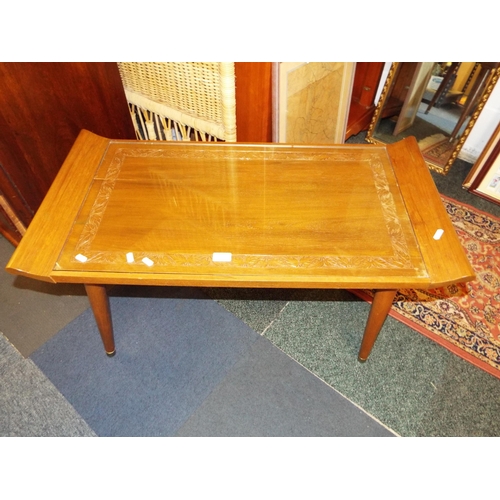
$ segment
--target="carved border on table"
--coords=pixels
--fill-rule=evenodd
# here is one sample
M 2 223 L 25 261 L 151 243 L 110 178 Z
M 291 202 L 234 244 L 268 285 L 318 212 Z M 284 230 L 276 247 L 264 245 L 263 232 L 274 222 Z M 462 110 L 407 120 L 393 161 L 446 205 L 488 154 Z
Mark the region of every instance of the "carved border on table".
M 118 149 L 107 170 L 99 191 L 88 218 L 83 228 L 78 242 L 75 249 L 77 254 L 82 253 L 88 253 L 90 247 L 96 235 L 101 222 L 112 192 L 121 170 L 126 154 L 124 148 Z
M 390 236 L 394 254 L 394 263 L 398 262 L 401 267 L 411 267 L 411 260 L 409 254 L 408 244 L 404 235 L 399 218 L 398 218 L 395 204 L 393 196 L 390 191 L 386 174 L 381 161 L 379 157 L 375 155 L 371 155 L 372 174 L 374 175 L 375 185 L 381 203 L 387 230 Z
M 167 254 L 155 252 L 133 252 L 134 262 L 130 265 L 137 265 L 146 266 L 140 262 L 146 257 L 152 261 L 156 267 L 193 267 L 197 266 L 214 267 L 261 268 L 276 269 L 281 268 L 304 269 L 323 269 L 331 268 L 345 269 L 350 268 L 397 269 L 401 268 L 394 262 L 389 263 L 387 258 L 362 256 L 356 257 L 323 255 L 319 256 L 281 255 L 233 254 L 231 262 L 214 262 L 211 254 L 197 254 L 185 253 Z M 115 251 L 91 251 L 86 254 L 87 259 L 86 263 L 91 262 L 102 264 L 122 264 L 126 262 L 126 254 Z M 83 269 L 86 264 L 81 264 Z
M 389 189 L 384 166 L 378 155 L 370 154 L 364 161 L 369 161 L 374 179 L 375 186 L 381 205 L 394 253 L 392 257 L 348 256 L 314 256 L 284 255 L 278 256 L 238 254 L 234 256 L 230 265 L 240 267 L 281 268 L 347 268 L 402 269 L 412 267 L 406 239 L 399 221 L 393 196 Z M 176 148 L 169 151 L 162 149 L 130 149 L 118 148 L 107 170 L 99 191 L 75 248 L 75 255 L 84 254 L 88 262 L 111 264 L 120 262 L 125 257 L 119 252 L 92 251 L 90 247 L 96 235 L 112 192 L 126 157 L 151 157 L 199 159 L 211 158 L 220 160 L 220 152 L 213 152 L 208 149 L 193 149 L 185 153 Z M 156 265 L 165 266 L 221 266 L 212 261 L 212 255 L 189 254 L 183 253 L 172 254 L 148 253 L 137 254 L 136 259 L 146 257 L 152 258 Z M 266 154 L 266 158 L 288 160 L 331 160 L 333 155 L 338 160 L 353 160 L 353 152 L 346 152 L 341 154 L 337 151 L 332 152 L 305 153 L 299 150 L 277 150 Z M 239 160 L 263 158 L 262 152 L 230 150 L 231 156 Z

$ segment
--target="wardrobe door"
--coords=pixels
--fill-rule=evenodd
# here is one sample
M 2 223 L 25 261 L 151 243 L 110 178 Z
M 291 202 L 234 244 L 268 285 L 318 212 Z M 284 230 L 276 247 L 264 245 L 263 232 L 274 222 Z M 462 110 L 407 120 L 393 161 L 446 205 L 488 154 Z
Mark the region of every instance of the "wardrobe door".
M 123 88 L 116 63 L 51 63 L 0 63 L 0 192 L 16 218 L 11 224 L 27 227 L 43 199 L 81 129 L 85 129 L 108 138 L 125 139 L 136 139 Z M 19 242 L 19 232 L 9 232 L 9 238 Z M 9 231 L 9 225 L 4 222 L 0 227 L 3 234 Z M 3 208 L 2 217 L 7 216 Z

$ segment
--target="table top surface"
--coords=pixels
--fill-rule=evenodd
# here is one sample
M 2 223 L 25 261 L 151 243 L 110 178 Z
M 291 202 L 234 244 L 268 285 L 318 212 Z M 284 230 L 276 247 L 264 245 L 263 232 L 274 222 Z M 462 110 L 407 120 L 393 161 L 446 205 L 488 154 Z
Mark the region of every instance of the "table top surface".
M 422 288 L 472 279 L 473 273 L 445 211 L 428 170 L 413 142 L 406 140 L 394 146 L 354 145 L 318 146 L 270 144 L 245 144 L 112 141 L 83 130 L 7 268 L 11 271 L 55 282 L 172 284 L 177 285 L 367 287 L 375 288 L 417 286 Z

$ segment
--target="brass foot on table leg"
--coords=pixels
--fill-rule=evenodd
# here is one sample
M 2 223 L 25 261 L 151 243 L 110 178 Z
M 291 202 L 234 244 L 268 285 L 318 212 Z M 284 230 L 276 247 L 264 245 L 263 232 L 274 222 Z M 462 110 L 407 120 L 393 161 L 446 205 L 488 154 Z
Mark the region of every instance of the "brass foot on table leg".
M 366 359 L 362 359 L 362 358 L 358 356 L 358 361 L 362 363 L 364 363 L 368 360 L 365 358 Z
M 115 355 L 116 351 L 115 349 L 114 351 L 110 352 L 106 352 L 106 355 L 109 357 L 113 357 Z

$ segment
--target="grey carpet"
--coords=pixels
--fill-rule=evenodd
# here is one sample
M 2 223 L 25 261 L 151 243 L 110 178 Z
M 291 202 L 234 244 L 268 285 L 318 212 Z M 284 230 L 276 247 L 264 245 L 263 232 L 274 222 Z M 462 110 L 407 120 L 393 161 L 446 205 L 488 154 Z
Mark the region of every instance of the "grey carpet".
M 24 359 L 21 355 L 0 332 L 0 437 L 60 437 L 95 436 L 94 432 L 62 395 L 31 360 Z
M 196 289 L 160 289 L 152 287 L 125 287 L 116 290 L 111 302 L 116 335 L 117 353 L 113 358 L 105 357 L 91 311 L 86 311 L 33 354 L 31 358 L 99 436 L 273 436 L 391 436 L 391 432 L 264 339 L 225 309 Z
M 266 324 L 265 328 L 259 332 L 291 357 L 401 436 L 500 436 L 500 422 L 496 416 L 500 410 L 500 380 L 472 365 L 393 318 L 388 318 L 366 363 L 360 364 L 357 360 L 357 353 L 370 304 L 358 299 L 346 291 L 310 290 L 281 291 L 280 300 L 272 296 L 260 296 L 260 290 L 235 290 L 219 293 L 215 290 L 208 291 L 219 303 L 253 327 Z
M 355 359 L 368 310 L 368 304 L 315 302 L 290 302 L 281 315 L 265 333 L 266 337 L 299 362 L 402 436 L 441 436 L 480 435 L 491 436 L 500 435 L 500 424 L 497 419 L 491 421 L 491 416 L 500 411 L 500 381 L 457 357 L 442 347 L 390 317 L 388 318 L 367 362 L 360 365 Z M 342 319 L 347 316 L 353 317 L 348 323 Z M 474 412 L 475 418 L 469 419 Z M 446 383 L 447 390 L 442 386 Z
M 257 334 L 210 300 L 204 300 L 201 292 L 190 289 L 163 289 L 164 293 L 172 293 L 173 299 L 146 297 L 148 289 L 132 289 L 132 293 L 138 291 L 143 297 L 112 297 L 111 303 L 116 339 L 117 354 L 112 359 L 105 355 L 91 310 L 86 311 L 33 354 L 31 358 L 77 410 L 99 436 L 170 436 L 220 381 L 235 362 L 257 338 Z
M 294 437 L 341 436 L 346 437 L 389 436 L 393 435 L 392 431 L 380 425 L 362 410 L 356 408 L 342 396 L 272 345 L 267 339 L 259 338 L 252 346 L 246 356 L 242 357 L 225 378 L 177 432 L 176 436 L 275 436 Z
M 83 287 L 79 285 L 57 285 L 9 274 L 4 269 L 14 250 L 13 246 L 4 238 L 0 236 L 0 267 L 2 275 L 0 281 L 0 301 L 1 305 L 0 330 L 23 356 L 27 357 L 65 326 L 69 322 L 90 306 Z

